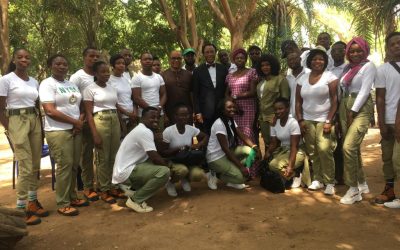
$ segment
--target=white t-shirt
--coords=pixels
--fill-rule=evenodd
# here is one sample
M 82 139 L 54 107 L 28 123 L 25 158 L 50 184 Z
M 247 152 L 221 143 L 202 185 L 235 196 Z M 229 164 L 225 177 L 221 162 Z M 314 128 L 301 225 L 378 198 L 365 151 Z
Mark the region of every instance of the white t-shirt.
M 325 71 L 322 75 L 318 82 L 312 85 L 309 83 L 309 79 L 310 73 L 304 74 L 298 81 L 298 85 L 302 86 L 300 93 L 303 99 L 303 105 L 302 103 L 303 113 L 303 119 L 308 120 L 322 122 L 326 121 L 331 105 L 330 101 L 329 88 L 328 84 L 337 79 L 338 78 L 329 71 Z
M 38 92 L 38 88 L 39 86 L 37 80 L 31 77 L 26 81 L 17 76 L 14 72 L 9 73 L 0 78 L 0 96 L 6 96 L 7 109 L 17 109 L 30 107 L 34 107 L 39 95 Z
M 80 105 L 82 98 L 81 94 L 77 86 L 71 82 L 66 80 L 63 82 L 58 81 L 52 77 L 49 77 L 41 82 L 39 89 L 39 93 L 40 99 L 42 103 L 54 103 L 56 110 L 60 111 L 66 115 L 75 119 L 79 119 L 80 113 Z M 44 131 L 50 131 L 66 130 L 74 128 L 72 124 L 57 121 L 46 115 L 45 118 L 45 124 Z
M 117 90 L 118 100 L 118 104 L 125 110 L 132 113 L 133 109 L 132 92 L 129 81 L 124 77 L 123 76 L 119 77 L 117 77 L 113 75 L 111 75 L 109 80 L 108 83 L 109 84 Z
M 351 84 L 348 88 L 343 85 L 343 80 L 346 75 L 345 73 L 341 79 L 341 85 L 342 89 L 346 92 L 353 93 L 358 93 L 351 110 L 355 112 L 359 112 L 359 111 L 366 101 L 370 95 L 370 92 L 373 86 L 377 71 L 376 67 L 373 62 L 368 62 L 360 69 L 354 77 Z
M 290 146 L 291 139 L 290 141 L 291 134 L 292 135 L 301 135 L 301 133 L 299 125 L 296 119 L 289 117 L 284 127 L 283 128 L 280 124 L 280 119 L 277 120 L 275 126 L 271 127 L 271 131 L 270 133 L 271 137 L 277 137 L 277 139 L 281 142 L 281 146 Z
M 121 183 L 127 180 L 137 164 L 145 162 L 148 158 L 147 151 L 157 151 L 154 141 L 154 137 L 153 132 L 142 123 L 137 126 L 125 137 L 120 146 L 116 156 L 113 170 L 112 181 L 113 184 Z
M 95 83 L 92 84 L 85 88 L 83 96 L 84 97 L 84 101 L 93 101 L 93 113 L 95 113 L 104 110 L 116 109 L 116 105 L 118 101 L 117 90 L 108 84 L 107 83 L 105 88 L 99 86 Z
M 69 80 L 69 81 L 73 83 L 78 87 L 81 92 L 82 95 L 85 89 L 85 88 L 93 83 L 94 83 L 94 76 L 92 75 L 87 74 L 83 69 L 80 69 L 72 75 L 71 76 Z
M 339 79 L 340 79 L 343 73 L 344 68 L 348 65 L 345 63 L 343 63 L 343 64 L 336 67 L 337 66 L 333 66 L 331 70 L 330 71 Z
M 297 82 L 305 73 L 309 73 L 310 71 L 310 69 L 303 67 L 303 70 L 299 73 L 297 77 L 294 76 L 291 70 L 288 73 L 286 77 L 288 81 L 289 86 L 291 95 L 290 98 L 290 113 L 292 117 L 296 117 L 295 110 L 296 91 Z
M 399 101 L 400 101 L 400 73 L 389 63 L 385 63 L 379 67 L 378 66 L 377 73 L 375 83 L 375 88 L 386 88 L 385 101 L 385 124 L 395 124 L 396 115 Z M 400 66 L 400 62 L 396 64 Z
M 131 83 L 131 87 L 134 88 L 141 88 L 141 96 L 144 101 L 150 106 L 156 107 L 159 106 L 160 102 L 160 87 L 164 85 L 165 85 L 163 78 L 158 74 L 153 72 L 151 76 L 144 75 L 141 71 L 135 76 L 134 76 Z M 138 115 L 141 116 L 142 110 L 140 107 L 139 110 Z
M 178 148 L 186 146 L 191 146 L 193 137 L 197 136 L 200 132 L 200 130 L 199 129 L 189 125 L 185 125 L 185 130 L 184 134 L 180 134 L 176 126 L 177 125 L 173 125 L 168 127 L 163 131 L 163 141 L 169 144 L 169 148 Z
M 225 154 L 218 140 L 217 135 L 218 134 L 222 134 L 228 137 L 227 131 L 225 126 L 221 118 L 218 118 L 213 124 L 211 128 L 211 130 L 208 144 L 207 148 L 206 157 L 208 163 L 215 161 L 225 156 Z M 237 129 L 237 125 L 235 121 L 235 126 Z M 232 133 L 233 135 L 233 130 Z

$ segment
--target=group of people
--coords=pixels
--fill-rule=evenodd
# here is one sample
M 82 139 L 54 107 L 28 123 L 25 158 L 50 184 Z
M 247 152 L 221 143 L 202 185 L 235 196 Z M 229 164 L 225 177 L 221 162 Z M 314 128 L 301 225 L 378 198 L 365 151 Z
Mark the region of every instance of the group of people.
M 116 199 L 127 198 L 126 205 L 138 213 L 149 212 L 154 209 L 145 202 L 164 186 L 170 196 L 177 196 L 176 182 L 180 182 L 184 192 L 191 191 L 191 182 L 207 179 L 208 188 L 216 190 L 219 178 L 229 187 L 243 189 L 247 187 L 246 180 L 257 176 L 256 159 L 267 161 L 270 170 L 278 174 L 294 188 L 304 185 L 311 191 L 323 190 L 326 195 L 335 195 L 335 184 L 343 182 L 350 188 L 340 200 L 341 204 L 351 204 L 362 200 L 362 194 L 370 192 L 363 169 L 360 147 L 374 112 L 371 90 L 375 86 L 378 121 L 382 137 L 382 154 L 385 183 L 384 191 L 375 199 L 375 203 L 400 209 L 400 201 L 394 195 L 394 182 L 400 170 L 400 32 L 394 32 L 386 38 L 386 62 L 378 68 L 368 58 L 370 51 L 367 41 L 357 36 L 347 43 L 339 41 L 331 45 L 331 36 L 326 32 L 319 34 L 315 49 L 300 49 L 292 39 L 281 44 L 282 56 L 288 67 L 287 74 L 282 73 L 280 60 L 272 54 L 263 54 L 259 46 L 250 46 L 248 50 L 240 48 L 230 53 L 224 49 L 217 52 L 220 63 L 216 63 L 217 49 L 215 45 L 207 43 L 202 48 L 204 63 L 196 66 L 196 51 L 191 48 L 181 51 L 172 51 L 169 56 L 169 68 L 161 72 L 160 61 L 147 51 L 140 56 L 141 70 L 136 73 L 130 70 L 132 55 L 130 49 L 124 49 L 106 61 L 100 59 L 100 52 L 95 48 L 86 48 L 83 52 L 83 67 L 68 78 L 68 60 L 60 53 L 47 59 L 51 76 L 39 83 L 27 74 L 32 55 L 25 49 L 15 49 L 8 73 L 0 78 L 0 120 L 14 148 L 15 157 L 18 161 L 17 208 L 25 209 L 27 225 L 40 224 L 40 218 L 50 214 L 39 203 L 37 193 L 41 151 L 45 136 L 52 156 L 57 164 L 56 177 L 56 200 L 59 213 L 66 216 L 79 215 L 78 208 L 100 199 L 110 204 L 116 203 Z M 76 189 L 76 177 L 80 166 L 84 199 L 78 197 Z M 265 152 L 260 153 L 259 132 L 265 145 Z M 42 123 L 41 110 L 45 111 Z M 246 66 L 249 57 L 251 67 Z

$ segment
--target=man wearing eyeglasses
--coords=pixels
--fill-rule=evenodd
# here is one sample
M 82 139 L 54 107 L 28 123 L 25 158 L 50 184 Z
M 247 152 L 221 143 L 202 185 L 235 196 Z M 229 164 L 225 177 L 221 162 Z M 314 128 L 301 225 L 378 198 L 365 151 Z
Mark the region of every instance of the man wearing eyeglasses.
M 189 107 L 191 113 L 193 109 L 192 106 L 192 93 L 191 95 L 192 87 L 192 73 L 182 68 L 182 57 L 181 52 L 177 51 L 172 51 L 169 57 L 169 61 L 170 67 L 160 74 L 164 80 L 167 94 L 168 98 L 165 107 L 165 111 L 170 124 L 174 124 L 174 108 L 177 103 L 183 103 Z

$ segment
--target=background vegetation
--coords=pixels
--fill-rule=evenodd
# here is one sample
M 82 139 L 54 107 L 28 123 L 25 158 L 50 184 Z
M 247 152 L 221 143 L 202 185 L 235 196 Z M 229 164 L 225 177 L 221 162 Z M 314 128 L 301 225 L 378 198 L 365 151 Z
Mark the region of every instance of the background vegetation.
M 126 47 L 132 49 L 134 58 L 138 58 L 141 52 L 150 51 L 155 55 L 165 59 L 170 50 L 191 47 L 199 50 L 204 42 L 214 42 L 219 48 L 232 49 L 257 43 L 265 51 L 279 55 L 282 40 L 294 38 L 300 46 L 313 46 L 317 34 L 322 31 L 328 31 L 335 40 L 347 41 L 356 35 L 364 36 L 369 40 L 373 48 L 383 55 L 382 42 L 383 37 L 390 32 L 396 30 L 399 22 L 400 0 L 320 0 L 316 1 L 302 0 L 84 0 L 1 0 L 0 5 L 0 64 L 3 75 L 15 48 L 23 47 L 29 49 L 33 57 L 32 74 L 42 80 L 46 75 L 46 58 L 55 53 L 64 53 L 70 60 L 70 73 L 81 67 L 81 51 L 88 46 L 97 46 L 105 57 L 111 54 L 118 53 L 120 49 Z

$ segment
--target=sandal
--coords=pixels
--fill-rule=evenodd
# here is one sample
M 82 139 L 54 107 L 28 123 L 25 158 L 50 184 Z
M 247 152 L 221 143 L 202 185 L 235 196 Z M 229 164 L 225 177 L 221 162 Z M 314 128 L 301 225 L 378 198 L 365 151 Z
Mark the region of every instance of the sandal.
M 124 193 L 120 188 L 114 188 L 116 189 L 111 189 L 110 191 L 110 195 L 114 197 L 114 198 L 121 199 L 127 198 L 127 197 Z
M 113 196 L 110 195 L 109 191 L 104 191 L 106 192 L 102 192 L 100 196 L 102 200 L 106 202 L 107 203 L 112 204 L 116 203 L 116 201 L 113 197 Z
M 85 189 L 83 192 L 85 198 L 90 201 L 95 201 L 99 200 L 99 197 L 97 193 L 92 189 Z
M 76 209 L 72 207 L 68 206 L 66 207 L 64 207 L 57 209 L 57 212 L 62 215 L 67 216 L 75 216 L 79 214 L 79 211 Z
M 87 200 L 81 199 L 74 199 L 76 200 L 71 200 L 70 205 L 73 207 L 82 207 L 89 206 L 89 202 Z

